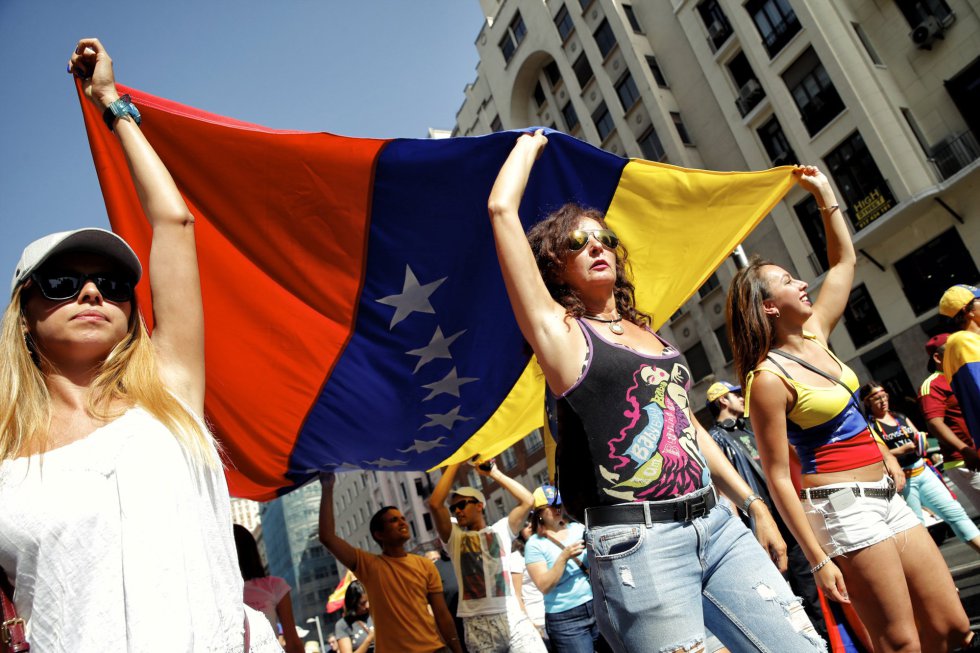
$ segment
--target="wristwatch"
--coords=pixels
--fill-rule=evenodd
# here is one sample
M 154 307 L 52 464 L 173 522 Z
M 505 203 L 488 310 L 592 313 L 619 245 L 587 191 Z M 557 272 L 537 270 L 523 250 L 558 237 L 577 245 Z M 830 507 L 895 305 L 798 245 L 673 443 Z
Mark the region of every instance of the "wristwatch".
M 114 131 L 114 125 L 116 120 L 127 116 L 131 116 L 137 126 L 141 125 L 141 115 L 137 108 L 132 102 L 129 94 L 124 94 L 107 106 L 103 114 L 103 118 L 110 131 Z

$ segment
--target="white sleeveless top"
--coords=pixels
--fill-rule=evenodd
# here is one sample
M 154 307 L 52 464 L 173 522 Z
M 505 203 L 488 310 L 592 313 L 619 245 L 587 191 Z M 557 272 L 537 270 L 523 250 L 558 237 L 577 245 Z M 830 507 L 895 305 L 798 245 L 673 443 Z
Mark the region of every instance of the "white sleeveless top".
M 208 469 L 190 461 L 169 429 L 138 406 L 81 440 L 40 455 L 10 460 L 0 463 L 0 563 L 14 587 L 18 614 L 25 619 L 33 653 L 106 651 L 241 652 L 243 648 L 243 584 L 233 538 L 227 485 L 220 469 Z

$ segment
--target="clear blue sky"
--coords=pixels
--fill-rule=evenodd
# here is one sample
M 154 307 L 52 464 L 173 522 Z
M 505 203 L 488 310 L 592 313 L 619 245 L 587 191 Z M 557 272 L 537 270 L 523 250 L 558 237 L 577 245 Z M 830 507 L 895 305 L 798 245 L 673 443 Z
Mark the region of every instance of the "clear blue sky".
M 6 71 L 0 113 L 0 287 L 6 289 L 21 251 L 28 242 L 50 232 L 88 226 L 109 227 L 67 62 L 78 37 L 99 37 L 113 59 L 117 81 L 144 91 L 222 115 L 275 128 L 330 132 L 352 136 L 389 137 L 425 137 L 428 127 L 452 129 L 467 84 L 475 79 L 478 56 L 474 43 L 483 20 L 478 0 L 191 0 L 136 1 L 0 0 L 0 58 Z

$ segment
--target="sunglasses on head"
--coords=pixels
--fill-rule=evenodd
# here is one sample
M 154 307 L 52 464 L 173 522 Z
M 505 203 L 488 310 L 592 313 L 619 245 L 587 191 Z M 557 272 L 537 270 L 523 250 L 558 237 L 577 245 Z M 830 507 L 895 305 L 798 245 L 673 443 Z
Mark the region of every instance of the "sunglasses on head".
M 619 240 L 615 233 L 608 229 L 601 229 L 585 230 L 577 229 L 570 232 L 568 238 L 568 247 L 570 251 L 576 252 L 582 249 L 587 245 L 590 235 L 594 237 L 601 245 L 610 249 L 614 249 L 619 245 Z
M 481 503 L 475 499 L 470 498 L 461 500 L 449 505 L 450 512 L 456 512 L 464 509 L 468 505 Z
M 129 301 L 133 298 L 133 282 L 127 275 L 115 272 L 101 272 L 88 274 L 79 272 L 39 271 L 31 275 L 32 280 L 43 297 L 52 301 L 64 301 L 76 298 L 88 281 L 92 281 L 104 299 L 117 303 Z

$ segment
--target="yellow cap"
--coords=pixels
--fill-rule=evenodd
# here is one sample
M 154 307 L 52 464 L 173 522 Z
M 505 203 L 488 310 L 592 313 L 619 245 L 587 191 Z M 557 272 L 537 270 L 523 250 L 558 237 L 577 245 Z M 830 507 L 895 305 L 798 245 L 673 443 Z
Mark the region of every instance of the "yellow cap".
M 733 385 L 724 381 L 720 381 L 713 384 L 709 387 L 706 393 L 706 398 L 708 403 L 712 403 L 721 397 L 731 392 L 740 392 L 742 387 Z
M 951 287 L 945 291 L 939 303 L 939 313 L 944 316 L 949 317 L 954 317 L 966 306 L 974 299 L 980 297 L 980 289 L 966 284 L 960 284 Z

